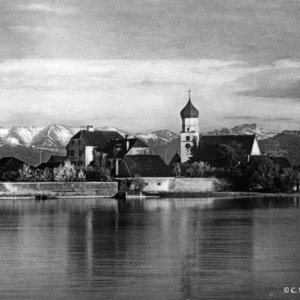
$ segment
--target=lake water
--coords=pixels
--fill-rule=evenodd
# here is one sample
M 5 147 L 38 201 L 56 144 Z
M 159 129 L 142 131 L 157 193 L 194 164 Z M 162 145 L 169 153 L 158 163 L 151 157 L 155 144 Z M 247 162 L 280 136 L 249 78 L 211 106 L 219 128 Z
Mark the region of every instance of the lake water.
M 278 199 L 169 199 L 134 201 L 127 202 L 110 199 L 80 199 L 39 201 L 29 200 L 0 200 L 0 299 L 240 299 L 300 299 L 300 294 L 284 294 L 284 287 L 295 287 L 294 292 L 298 292 L 300 285 L 300 218 L 299 199 L 295 197 Z

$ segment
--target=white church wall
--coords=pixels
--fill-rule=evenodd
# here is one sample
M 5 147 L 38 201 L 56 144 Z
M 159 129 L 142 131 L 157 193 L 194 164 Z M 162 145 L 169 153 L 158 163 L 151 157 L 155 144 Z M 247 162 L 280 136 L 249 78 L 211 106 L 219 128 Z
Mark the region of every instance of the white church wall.
M 258 143 L 257 139 L 255 137 L 251 152 L 251 155 L 261 155 L 261 153 Z

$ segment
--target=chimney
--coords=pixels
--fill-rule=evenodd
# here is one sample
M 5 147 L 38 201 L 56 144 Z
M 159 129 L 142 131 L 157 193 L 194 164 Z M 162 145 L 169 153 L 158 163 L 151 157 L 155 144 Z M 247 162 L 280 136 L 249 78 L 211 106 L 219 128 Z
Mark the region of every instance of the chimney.
M 87 125 L 87 130 L 90 132 L 94 132 L 94 126 L 92 125 Z
M 118 176 L 119 174 L 119 160 L 120 159 L 116 158 L 115 171 L 115 175 Z
M 129 144 L 128 135 L 125 135 L 126 149 L 127 152 L 129 149 Z

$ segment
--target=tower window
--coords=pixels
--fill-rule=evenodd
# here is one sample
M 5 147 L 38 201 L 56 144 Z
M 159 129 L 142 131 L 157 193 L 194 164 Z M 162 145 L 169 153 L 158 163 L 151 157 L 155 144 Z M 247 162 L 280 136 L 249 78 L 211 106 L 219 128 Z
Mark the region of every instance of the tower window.
M 186 139 L 186 141 L 190 141 L 190 136 L 187 136 Z
M 187 127 L 187 131 L 189 131 L 189 129 L 191 128 Z

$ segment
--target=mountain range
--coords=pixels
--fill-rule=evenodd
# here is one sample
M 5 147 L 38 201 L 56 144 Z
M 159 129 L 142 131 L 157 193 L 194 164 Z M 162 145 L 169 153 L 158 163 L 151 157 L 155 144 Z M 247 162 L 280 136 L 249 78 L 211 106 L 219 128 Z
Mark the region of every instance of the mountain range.
M 14 126 L 10 128 L 0 128 L 0 157 L 9 156 L 14 156 L 30 164 L 35 165 L 39 164 L 41 155 L 42 161 L 46 161 L 51 154 L 65 154 L 65 147 L 72 136 L 85 127 L 76 127 L 54 124 L 44 127 L 20 127 Z M 231 134 L 235 135 L 244 134 L 256 134 L 262 151 L 279 156 L 285 156 L 294 164 L 300 164 L 300 131 L 296 131 L 286 130 L 280 133 L 271 132 L 258 127 L 256 124 L 245 124 L 227 128 L 222 128 L 204 133 L 206 135 L 226 135 Z M 149 133 L 140 133 L 133 135 L 121 129 L 109 126 L 94 128 L 97 130 L 109 130 L 118 131 L 121 135 L 130 137 L 135 136 L 141 139 L 145 142 L 153 149 L 168 163 L 170 160 L 179 149 L 179 134 L 173 132 L 169 130 L 159 130 Z

